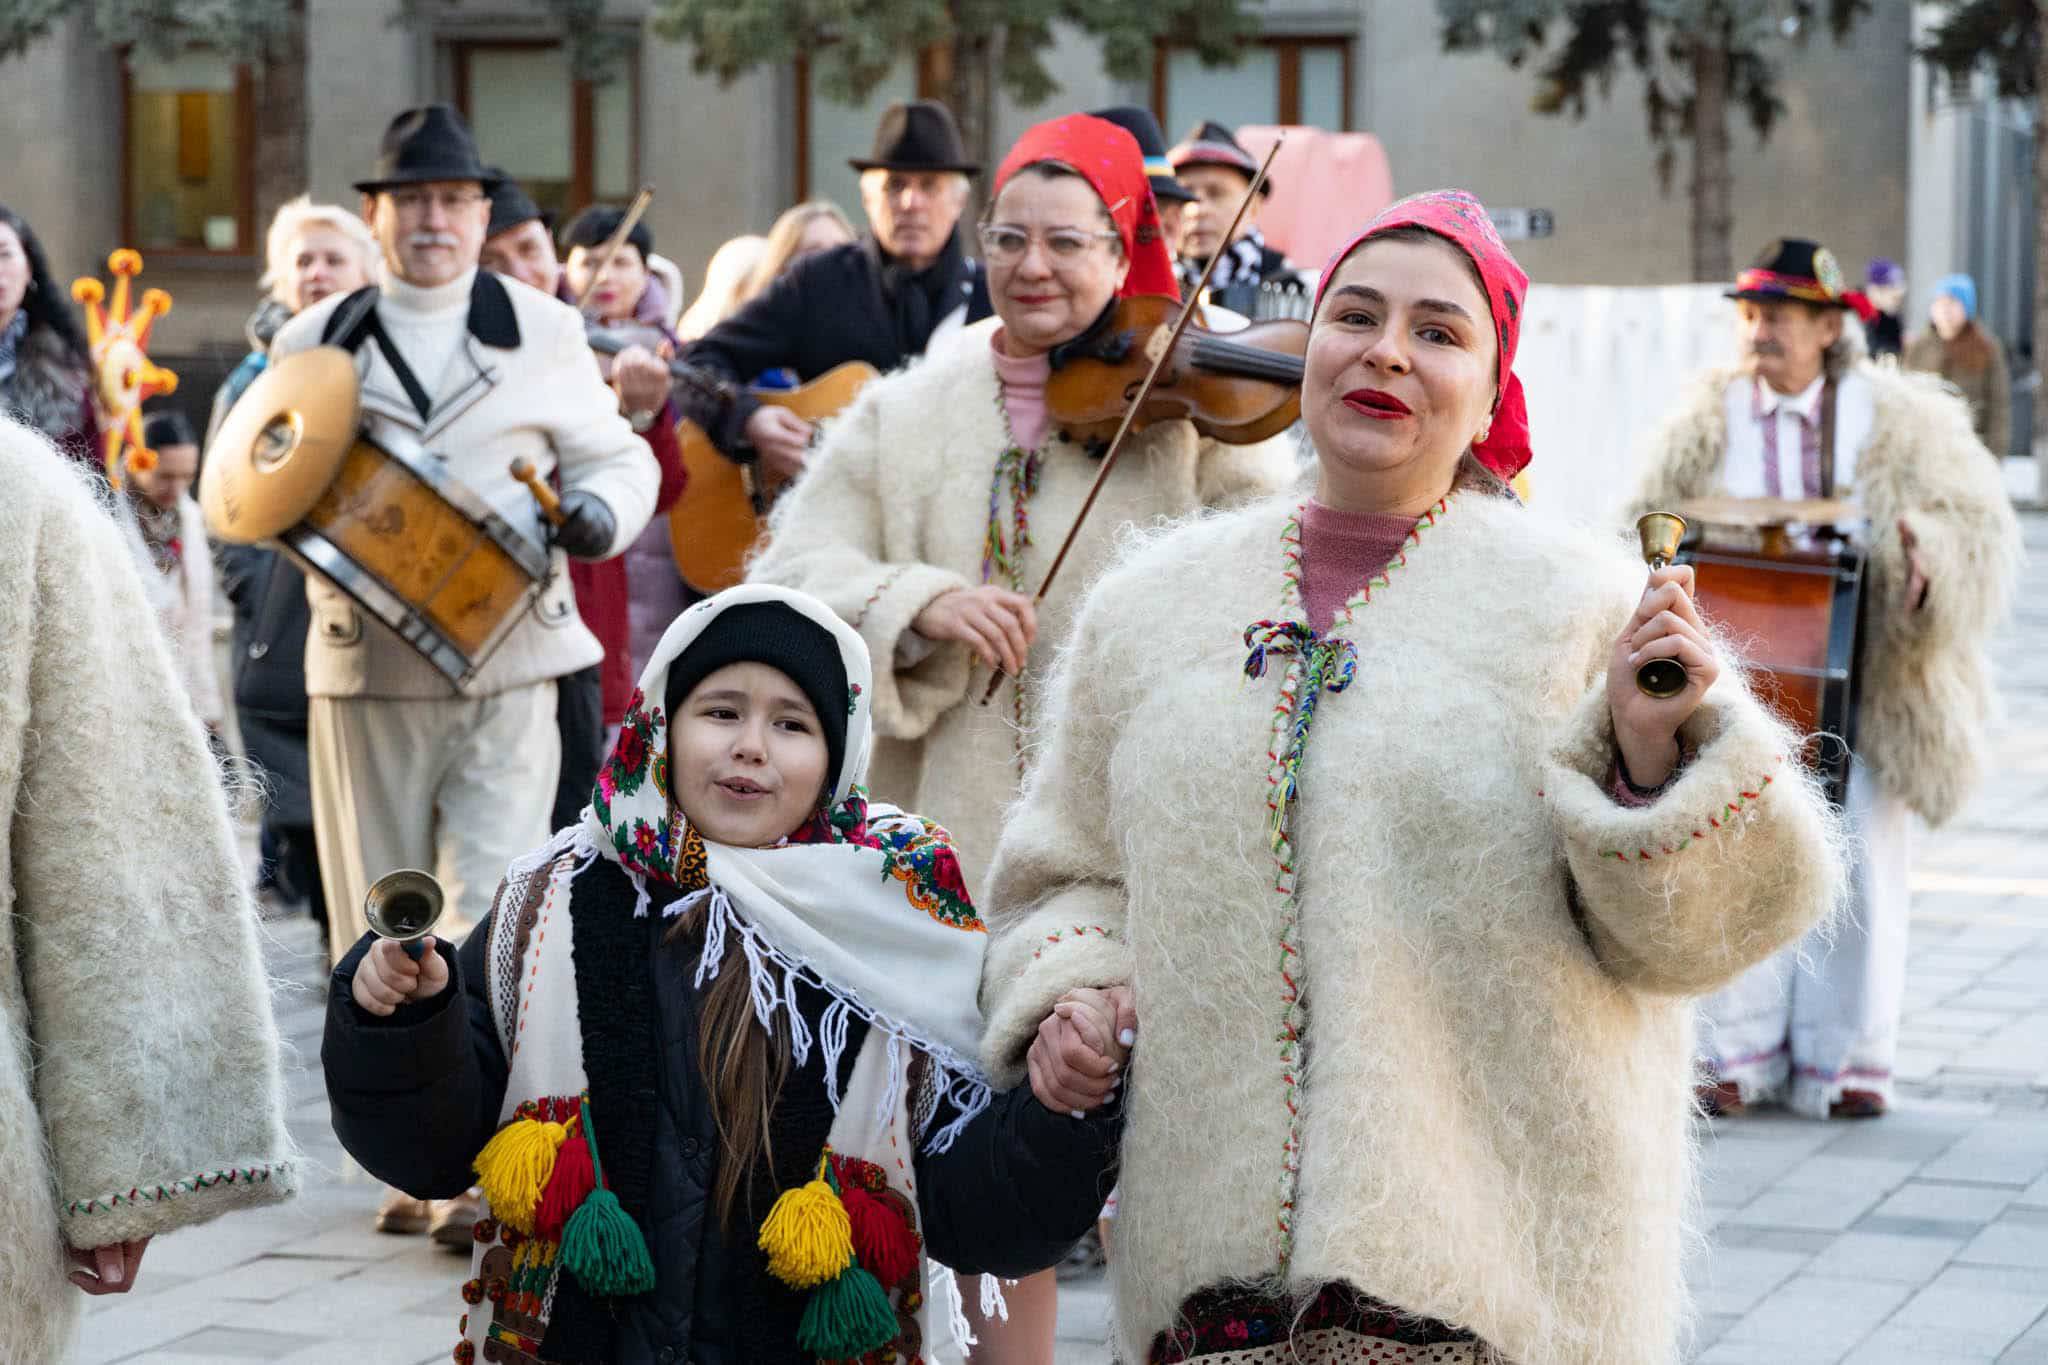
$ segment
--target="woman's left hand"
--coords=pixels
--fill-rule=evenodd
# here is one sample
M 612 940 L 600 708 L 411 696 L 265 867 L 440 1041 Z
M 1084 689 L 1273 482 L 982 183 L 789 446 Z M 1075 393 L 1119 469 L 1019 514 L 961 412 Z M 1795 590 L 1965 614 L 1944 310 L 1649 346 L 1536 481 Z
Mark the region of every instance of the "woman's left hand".
M 1674 565 L 1655 571 L 1633 617 L 1615 641 L 1607 680 L 1609 701 L 1617 744 L 1630 781 L 1640 787 L 1659 787 L 1671 776 L 1679 757 L 1678 732 L 1720 674 L 1721 666 L 1692 597 L 1695 573 L 1691 565 Z M 1642 664 L 1657 658 L 1674 658 L 1686 669 L 1687 686 L 1669 698 L 1652 698 L 1637 685 L 1636 674 Z
M 88 1250 L 67 1248 L 68 1256 L 75 1268 L 67 1274 L 72 1283 L 88 1294 L 97 1295 L 126 1293 L 133 1287 L 143 1255 L 150 1241 L 149 1236 L 125 1242 L 114 1243 Z

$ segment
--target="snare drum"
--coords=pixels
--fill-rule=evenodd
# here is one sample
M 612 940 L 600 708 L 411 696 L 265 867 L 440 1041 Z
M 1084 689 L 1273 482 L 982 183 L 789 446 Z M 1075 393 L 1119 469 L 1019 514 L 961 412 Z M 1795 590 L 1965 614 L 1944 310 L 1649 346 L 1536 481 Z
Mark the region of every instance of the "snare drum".
M 458 686 L 471 679 L 526 612 L 549 578 L 548 550 L 503 519 L 472 489 L 455 479 L 404 429 L 375 419 L 360 422 L 353 362 L 345 351 L 324 346 L 288 357 L 266 371 L 231 409 L 209 453 L 199 492 L 211 531 L 223 540 L 245 544 L 274 539 L 299 565 L 340 589 Z

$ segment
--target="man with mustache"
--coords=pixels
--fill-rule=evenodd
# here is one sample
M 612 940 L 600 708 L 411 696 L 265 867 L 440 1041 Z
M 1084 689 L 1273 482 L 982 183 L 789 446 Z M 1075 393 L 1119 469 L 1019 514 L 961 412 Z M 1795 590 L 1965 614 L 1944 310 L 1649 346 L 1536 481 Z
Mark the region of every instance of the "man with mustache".
M 690 346 L 686 359 L 731 386 L 723 396 L 702 395 L 689 413 L 726 455 L 744 463 L 757 459 L 773 475 L 786 480 L 802 470 L 812 435 L 811 424 L 784 408 L 759 405 L 739 388 L 766 371 L 787 367 L 804 383 L 841 364 L 859 359 L 886 373 L 924 352 L 934 337 L 992 314 L 981 266 L 962 252 L 956 231 L 977 166 L 969 161 L 952 114 L 936 100 L 894 104 L 881 117 L 873 157 L 849 162 L 861 175 L 861 196 L 871 231 L 863 240 L 821 252 L 791 268 L 757 298 Z
M 1736 302 L 1743 366 L 1702 375 L 1648 443 L 1630 518 L 1701 496 L 1855 499 L 1865 520 L 1858 535 L 1868 551 L 1854 754 L 1844 810 L 1854 846 L 1848 912 L 1704 1001 L 1701 1049 L 1712 1078 L 1700 1095 L 1709 1112 L 1730 1113 L 1757 1101 L 1781 1101 L 1810 1118 L 1858 1118 L 1882 1115 L 1890 1104 L 1906 955 L 1909 853 L 1913 814 L 1936 826 L 1960 810 L 1980 777 L 1983 722 L 1992 697 L 1985 644 L 2010 595 L 2019 551 L 2018 529 L 1996 465 L 1977 441 L 1963 400 L 1938 382 L 1871 363 L 1847 322 L 1842 273 L 1827 249 L 1807 239 L 1783 239 L 1767 248 L 1729 294 Z
M 602 646 L 580 619 L 564 556 L 593 560 L 614 557 L 645 527 L 655 504 L 659 471 L 601 376 L 577 311 L 542 293 L 477 268 L 497 175 L 481 164 L 469 130 L 453 107 L 436 105 L 403 112 L 388 127 L 374 174 L 356 186 L 386 264 L 383 284 L 332 297 L 297 315 L 273 341 L 272 360 L 327 343 L 354 353 L 365 420 L 416 439 L 432 462 L 532 541 L 553 546 L 547 587 L 470 681 L 459 688 L 325 577 L 308 575 L 312 620 L 305 655 L 312 799 L 335 957 L 362 935 L 365 891 L 381 875 L 406 866 L 435 872 L 449 897 L 437 934 L 457 938 L 483 916 L 510 860 L 547 838 L 560 758 L 556 680 L 599 663 Z M 559 482 L 563 522 L 551 527 L 508 465 L 521 456 Z M 430 1223 L 427 1208 L 392 1190 L 378 1219 L 385 1231 L 416 1232 Z M 468 1245 L 471 1200 L 437 1205 L 429 1228 L 438 1239 Z

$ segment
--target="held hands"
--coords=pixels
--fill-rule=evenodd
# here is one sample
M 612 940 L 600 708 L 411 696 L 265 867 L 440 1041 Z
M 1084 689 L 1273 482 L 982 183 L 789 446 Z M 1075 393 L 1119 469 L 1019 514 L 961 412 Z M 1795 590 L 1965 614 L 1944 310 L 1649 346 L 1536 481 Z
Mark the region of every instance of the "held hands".
M 616 531 L 616 522 L 610 509 L 600 498 L 586 490 L 570 490 L 561 497 L 562 522 L 553 528 L 553 543 L 570 555 L 581 559 L 592 560 L 603 558 L 609 550 Z
M 626 347 L 613 358 L 612 381 L 622 413 L 658 412 L 669 396 L 671 378 L 666 360 L 673 348 L 664 342 L 657 353 L 637 344 Z
M 748 418 L 744 427 L 745 440 L 756 450 L 763 468 L 774 478 L 784 481 L 793 479 L 803 472 L 814 433 L 813 425 L 788 409 L 774 404 L 762 404 Z
M 1617 744 L 1631 781 L 1640 787 L 1657 787 L 1669 778 L 1679 758 L 1678 729 L 1695 712 L 1722 669 L 1692 597 L 1694 573 L 1691 565 L 1677 565 L 1653 571 L 1639 607 L 1613 645 L 1607 682 L 1609 702 Z M 1687 686 L 1670 698 L 1651 698 L 1635 682 L 1640 665 L 1656 658 L 1675 658 L 1686 670 Z
M 1110 1100 L 1121 1083 L 1124 1065 L 1136 1036 L 1137 1018 L 1130 986 L 1118 986 L 1100 990 L 1083 988 L 1068 992 L 1041 1024 L 1026 1059 L 1032 1092 L 1051 1111 L 1079 1118 Z
M 377 1017 L 389 1017 L 400 1004 L 430 1000 L 448 986 L 449 970 L 446 962 L 435 949 L 436 938 L 430 934 L 417 941 L 423 946 L 420 959 L 416 962 L 406 954 L 405 945 L 391 939 L 377 939 L 359 965 L 350 984 L 354 1002 L 367 1013 Z
M 933 641 L 957 640 L 966 644 L 985 664 L 1014 676 L 1021 672 L 1037 632 L 1035 603 L 1028 595 L 990 585 L 946 592 L 927 605 L 913 621 L 912 628 Z
M 128 1292 L 133 1286 L 144 1253 L 151 1239 L 145 1237 L 131 1241 L 114 1243 L 88 1250 L 67 1248 L 67 1257 L 76 1268 L 67 1273 L 69 1280 L 85 1293 L 95 1296 Z

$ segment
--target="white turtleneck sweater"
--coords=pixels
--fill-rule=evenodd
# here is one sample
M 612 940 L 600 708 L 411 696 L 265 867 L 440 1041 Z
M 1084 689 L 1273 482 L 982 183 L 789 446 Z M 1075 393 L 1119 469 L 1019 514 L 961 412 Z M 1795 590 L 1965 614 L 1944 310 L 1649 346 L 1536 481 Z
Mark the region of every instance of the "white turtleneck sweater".
M 382 326 L 429 397 L 437 394 L 466 329 L 476 271 L 474 266 L 446 284 L 430 287 L 417 286 L 391 274 L 383 283 L 377 313 Z

